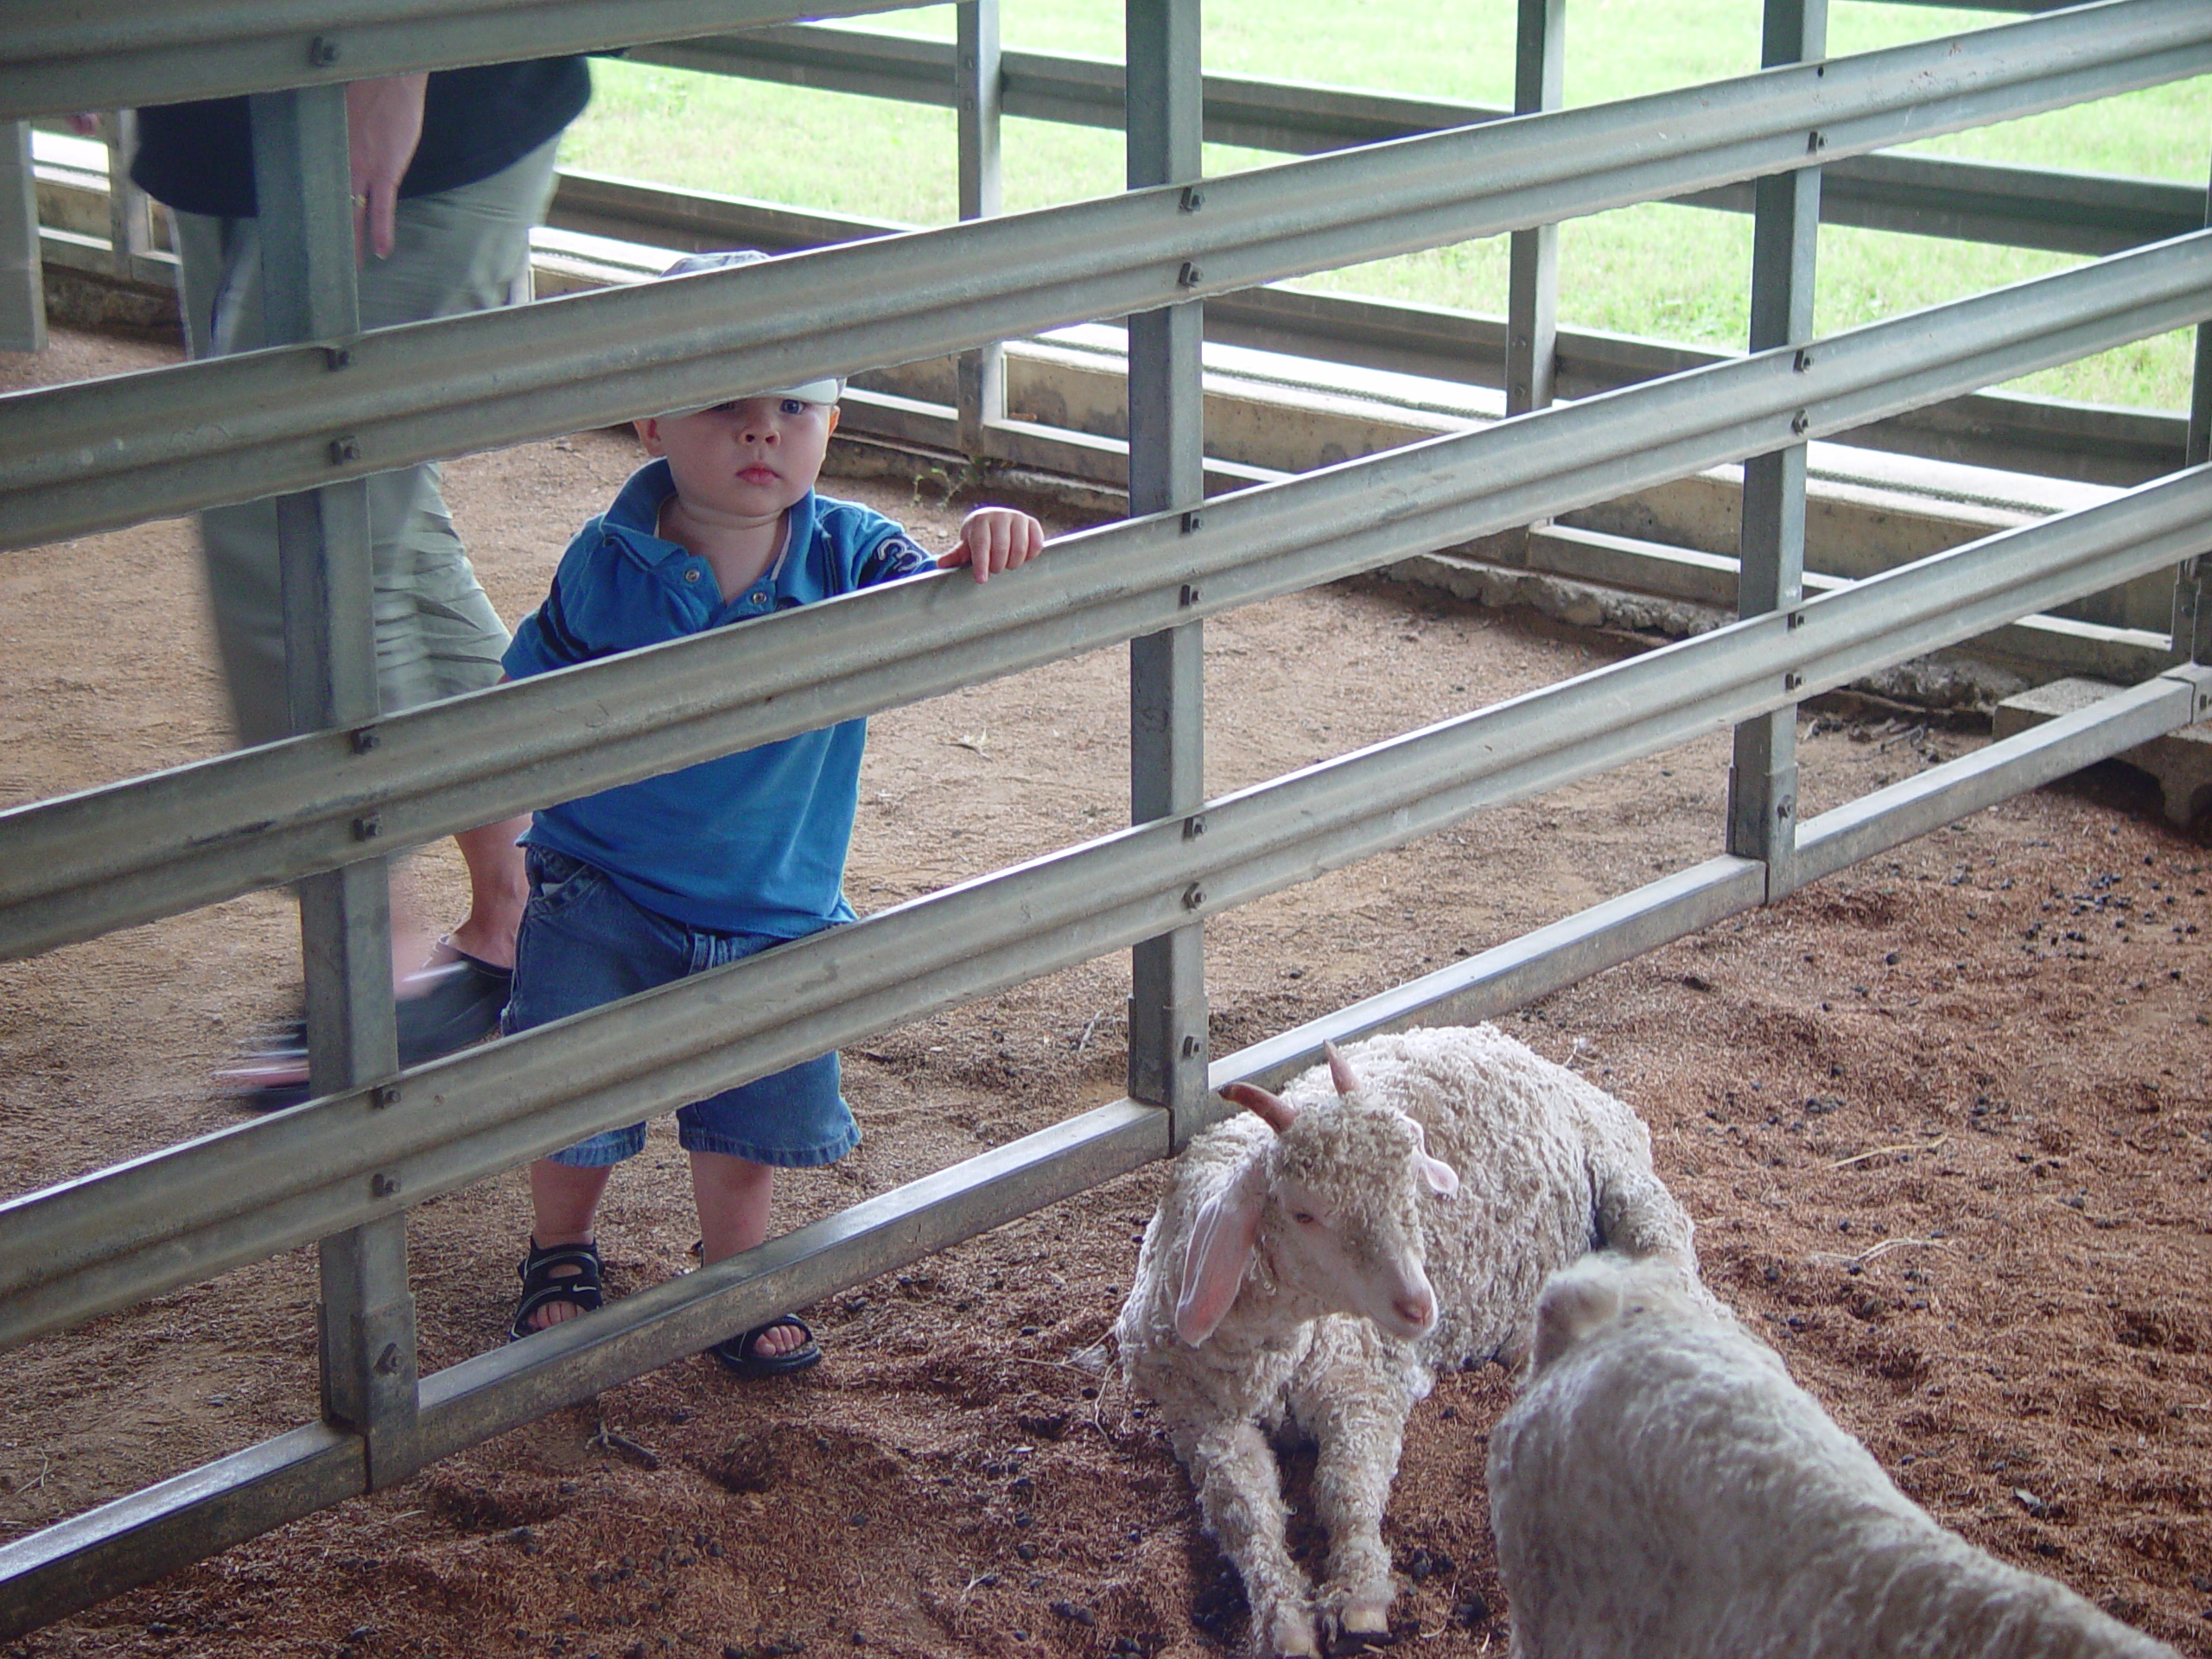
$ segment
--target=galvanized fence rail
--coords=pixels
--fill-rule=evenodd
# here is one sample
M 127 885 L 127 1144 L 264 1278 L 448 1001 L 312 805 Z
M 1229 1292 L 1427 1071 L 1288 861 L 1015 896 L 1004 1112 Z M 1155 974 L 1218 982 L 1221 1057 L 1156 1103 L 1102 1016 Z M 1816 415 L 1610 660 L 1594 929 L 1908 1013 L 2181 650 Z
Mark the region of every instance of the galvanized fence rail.
M 1823 340 L 1808 338 L 1820 163 L 1916 137 L 2212 70 L 2212 14 L 2197 0 L 2118 0 L 1927 46 L 1823 61 L 1821 0 L 1770 0 L 1766 72 L 1691 92 L 1560 112 L 1535 73 L 1522 117 L 1199 182 L 1196 6 L 1189 0 L 1129 0 L 1129 192 L 1113 200 L 990 219 L 988 179 L 974 181 L 976 222 L 710 276 L 360 335 L 346 320 L 342 110 L 327 82 L 385 70 L 613 42 L 610 30 L 716 30 L 789 14 L 741 5 L 484 5 L 433 0 L 321 8 L 304 59 L 294 7 L 231 0 L 207 48 L 174 0 L 0 24 L 0 111 L 252 90 L 272 213 L 295 212 L 292 346 L 0 402 L 0 545 L 16 547 L 272 491 L 300 491 L 287 558 L 330 587 L 302 692 L 321 729 L 262 748 L 0 815 L 0 953 L 16 957 L 281 880 L 306 878 L 306 918 L 342 966 L 309 969 L 318 1101 L 0 1205 L 0 1346 L 18 1344 L 309 1239 L 323 1240 L 324 1421 L 0 1548 L 0 1636 L 12 1634 L 658 1366 L 728 1333 L 1160 1157 L 1209 1119 L 1208 1083 L 1285 1074 L 1332 1036 L 1503 1009 L 2207 712 L 2212 674 L 2190 662 L 2105 702 L 1801 825 L 1796 821 L 1791 709 L 1805 696 L 2212 548 L 2212 478 L 2199 432 L 2190 467 L 2110 501 L 1802 600 L 1804 442 L 2212 315 L 2212 231 Z M 365 601 L 344 594 L 359 476 L 868 363 L 971 350 L 1057 322 L 1132 314 L 1132 520 L 1061 540 L 1038 569 L 988 589 L 930 577 L 390 717 L 361 696 Z M 1119 639 L 1132 641 L 1133 826 L 677 985 L 405 1072 L 395 1069 L 380 950 L 384 850 Z M 416 1380 L 403 1238 L 410 1205 L 547 1151 L 903 1022 L 1126 945 L 1135 957 L 1131 1096 L 524 1342 Z M 1761 181 L 1753 354 L 1565 406 L 1529 391 L 1526 413 L 1501 424 L 1200 503 L 1197 300 L 1273 277 L 1745 180 Z M 1198 635 L 1204 616 L 1733 459 L 1751 464 L 1741 620 L 1730 627 L 1209 802 L 1199 789 Z M 1203 918 L 1513 801 L 1726 727 L 1738 732 L 1727 854 L 1233 1057 L 1208 1057 L 1198 928 Z M 1523 0 L 1524 40 L 1542 41 L 1558 0 Z M 987 59 L 994 31 L 977 10 L 963 38 Z

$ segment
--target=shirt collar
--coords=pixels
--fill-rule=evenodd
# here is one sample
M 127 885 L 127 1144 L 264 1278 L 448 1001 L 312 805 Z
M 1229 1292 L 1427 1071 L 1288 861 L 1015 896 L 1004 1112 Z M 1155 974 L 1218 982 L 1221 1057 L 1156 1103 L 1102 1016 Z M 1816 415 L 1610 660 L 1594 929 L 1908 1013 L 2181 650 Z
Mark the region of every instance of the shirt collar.
M 631 475 L 601 518 L 602 528 L 652 567 L 696 556 L 681 545 L 658 535 L 660 511 L 664 503 L 676 490 L 666 458 L 654 458 Z M 777 556 L 761 579 L 775 590 L 791 564 L 792 550 L 811 540 L 818 501 L 811 490 L 785 512 L 785 537 Z

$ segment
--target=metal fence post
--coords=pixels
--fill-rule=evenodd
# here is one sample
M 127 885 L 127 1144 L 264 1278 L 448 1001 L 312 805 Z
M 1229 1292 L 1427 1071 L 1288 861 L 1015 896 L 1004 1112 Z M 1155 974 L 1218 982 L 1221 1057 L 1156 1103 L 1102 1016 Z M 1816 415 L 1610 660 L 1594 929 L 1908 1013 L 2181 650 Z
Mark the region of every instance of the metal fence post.
M 1749 348 L 1755 353 L 1812 338 L 1821 175 L 1815 164 L 1757 181 Z M 1729 793 L 1728 851 L 1766 864 L 1768 901 L 1778 900 L 1796 885 L 1797 771 L 1795 752 L 1796 709 L 1794 704 L 1736 727 Z M 1801 442 L 1745 462 L 1738 589 L 1739 616 L 1795 608 L 1802 600 L 1807 449 Z M 1827 0 L 1764 0 L 1762 67 L 1812 60 L 1824 56 Z M 1823 140 L 1816 130 L 1808 130 L 1808 156 L 1817 156 Z M 1785 690 L 1801 679 L 1791 671 Z
M 266 338 L 270 342 L 347 339 L 359 330 L 344 87 L 336 86 L 254 96 L 251 101 Z M 372 728 L 379 714 L 372 621 L 373 582 L 365 481 L 354 480 L 278 499 L 289 704 L 296 729 Z M 367 1484 L 382 1488 L 419 1467 L 415 1328 L 403 1213 L 324 1239 L 321 1250 L 321 1358 L 324 1414 L 363 1435 Z M 397 1069 L 385 861 L 373 856 L 302 881 L 300 894 L 312 1087 L 320 1094 L 353 1086 Z M 348 355 L 339 346 L 327 353 L 329 372 L 344 372 Z M 373 818 L 360 819 L 355 831 L 365 842 L 377 832 Z
M 1193 301 L 1128 318 L 1130 511 L 1135 515 L 1182 509 L 1185 534 L 1203 533 L 1202 307 Z M 1185 181 L 1184 211 L 1202 213 L 1202 93 L 1198 0 L 1128 0 L 1126 15 L 1128 182 L 1133 188 Z M 1141 943 L 1133 951 L 1128 1071 L 1131 1096 L 1170 1109 L 1177 1145 L 1211 1118 L 1206 1109 L 1207 1024 L 1201 923 Z M 1132 821 L 1196 813 L 1204 795 L 1202 626 L 1196 622 L 1130 641 Z M 1203 834 L 1203 819 L 1191 816 L 1185 834 Z
M 20 120 L 0 124 L 0 349 L 20 352 L 43 352 L 47 342 L 41 256 L 29 123 Z
M 1000 0 L 963 0 L 957 6 L 957 80 L 959 215 L 963 221 L 996 216 L 1001 212 L 1001 88 Z M 988 429 L 1005 418 L 1003 346 L 994 343 L 959 354 L 957 364 L 959 447 L 972 461 L 988 454 Z
M 2206 606 L 2203 589 L 2207 573 L 2207 559 L 2198 556 L 2177 565 L 2172 647 L 2192 662 L 2203 662 L 2212 656 L 2212 606 Z M 2196 333 L 2184 465 L 2193 467 L 2212 460 L 2212 324 L 2199 324 Z M 2212 228 L 2212 190 L 2208 191 L 2206 224 Z
M 108 202 L 111 270 L 118 279 L 128 282 L 145 278 L 144 263 L 153 246 L 150 200 L 129 178 L 129 163 L 137 149 L 135 110 L 122 110 L 107 112 L 101 119 L 102 132 L 108 151 Z
M 1548 406 L 1553 402 L 1555 365 L 1559 226 L 1551 223 L 1512 234 L 1510 240 L 1509 327 L 1505 378 L 1509 416 Z M 1518 0 L 1514 106 L 1516 115 L 1556 110 L 1563 106 L 1564 0 Z

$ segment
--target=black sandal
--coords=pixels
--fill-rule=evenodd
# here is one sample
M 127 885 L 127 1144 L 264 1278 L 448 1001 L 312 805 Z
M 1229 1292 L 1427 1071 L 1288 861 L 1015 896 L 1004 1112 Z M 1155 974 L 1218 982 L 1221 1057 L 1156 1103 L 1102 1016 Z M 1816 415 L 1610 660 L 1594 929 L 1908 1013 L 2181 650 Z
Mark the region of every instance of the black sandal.
M 585 1313 L 602 1306 L 603 1291 L 601 1258 L 593 1243 L 538 1247 L 532 1239 L 527 1256 L 517 1268 L 524 1288 L 508 1332 L 509 1341 L 518 1341 L 557 1325 L 534 1326 L 530 1322 L 539 1310 L 556 1302 L 566 1303 Z
M 823 1352 L 808 1325 L 795 1314 L 785 1313 L 712 1346 L 707 1351 L 724 1367 L 741 1376 L 762 1377 L 789 1374 L 808 1369 L 821 1361 Z M 801 1344 L 779 1353 L 756 1353 L 753 1344 L 766 1332 L 779 1327 L 792 1327 L 802 1332 L 805 1339 Z

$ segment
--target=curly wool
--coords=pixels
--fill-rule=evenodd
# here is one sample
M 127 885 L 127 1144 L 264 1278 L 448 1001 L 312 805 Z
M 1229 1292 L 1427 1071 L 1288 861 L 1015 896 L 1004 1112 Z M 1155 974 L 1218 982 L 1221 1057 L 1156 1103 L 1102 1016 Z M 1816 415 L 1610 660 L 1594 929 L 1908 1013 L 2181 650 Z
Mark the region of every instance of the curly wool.
M 1534 1368 L 1522 1395 L 1492 1433 L 1488 1472 L 1492 1522 L 1513 1621 L 1512 1659 L 2178 1659 L 2171 1649 L 2120 1623 L 2056 1581 L 1999 1561 L 1942 1527 L 1896 1487 L 1872 1457 L 1790 1379 L 1780 1357 L 1662 1262 L 1630 1262 L 1608 1254 L 1557 1274 L 1541 1299 Z
M 1359 1087 L 1340 1099 L 1326 1067 L 1313 1068 L 1283 1091 L 1297 1115 L 1281 1134 L 1243 1112 L 1186 1146 L 1147 1233 L 1116 1332 L 1126 1380 L 1159 1403 L 1160 1421 L 1194 1482 L 1206 1522 L 1245 1580 L 1256 1651 L 1314 1653 L 1313 1614 L 1376 1630 L 1394 1588 L 1379 1524 L 1400 1456 L 1405 1419 L 1443 1366 L 1517 1354 L 1545 1275 L 1605 1240 L 1638 1253 L 1664 1252 L 1695 1273 L 1690 1219 L 1653 1173 L 1648 1133 L 1625 1104 L 1489 1026 L 1420 1030 L 1371 1039 L 1344 1051 Z M 1437 1321 L 1418 1342 L 1393 1338 L 1292 1273 L 1284 1234 L 1294 1224 L 1273 1196 L 1287 1179 L 1359 1222 L 1352 1235 L 1407 1238 L 1433 1287 Z M 1183 1342 L 1175 1322 L 1192 1234 L 1210 1201 L 1236 1192 L 1266 1199 L 1249 1269 L 1229 1311 L 1201 1344 Z M 1314 1506 L 1332 1540 L 1327 1577 L 1317 1595 L 1287 1552 L 1279 1471 L 1264 1433 L 1289 1417 L 1318 1438 Z M 1460 1190 L 1448 1199 L 1425 1189 L 1416 1173 L 1422 1144 L 1459 1174 Z

